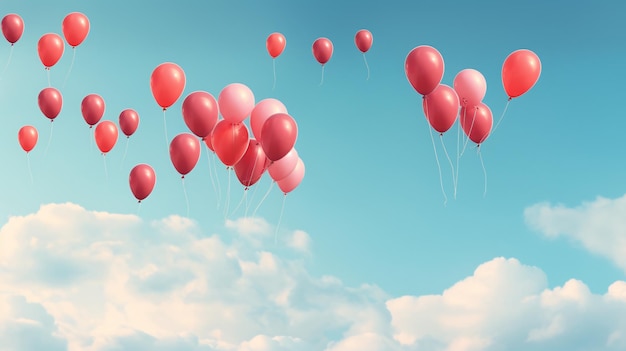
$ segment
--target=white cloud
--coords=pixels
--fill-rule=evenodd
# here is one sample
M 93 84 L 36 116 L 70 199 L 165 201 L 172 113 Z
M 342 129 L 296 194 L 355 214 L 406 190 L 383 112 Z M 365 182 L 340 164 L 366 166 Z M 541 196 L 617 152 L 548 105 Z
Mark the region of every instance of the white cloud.
M 288 246 L 296 250 L 304 252 L 308 252 L 310 248 L 311 240 L 309 235 L 305 232 L 301 230 L 295 230 L 290 237 L 287 242 Z

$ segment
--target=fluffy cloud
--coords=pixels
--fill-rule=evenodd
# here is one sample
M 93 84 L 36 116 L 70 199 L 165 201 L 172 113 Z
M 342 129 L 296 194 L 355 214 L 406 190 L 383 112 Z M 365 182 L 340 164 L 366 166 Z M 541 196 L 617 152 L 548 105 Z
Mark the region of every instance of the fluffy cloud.
M 592 294 L 582 282 L 573 280 L 553 289 L 548 288 L 546 276 L 539 268 L 526 266 L 514 259 L 497 258 L 479 266 L 473 274 L 438 295 L 391 297 L 376 286 L 349 287 L 333 276 L 311 277 L 302 260 L 264 250 L 264 246 L 273 247 L 273 228 L 261 219 L 241 219 L 225 223 L 236 235 L 228 245 L 217 235 L 208 235 L 191 220 L 174 216 L 147 224 L 135 216 L 88 211 L 74 204 L 43 205 L 36 214 L 11 218 L 0 230 L 0 341 L 0 351 L 53 350 L 83 351 L 152 350 L 163 351 L 194 350 L 280 351 L 287 350 L 367 351 L 372 350 L 408 351 L 423 350 L 445 351 L 554 350 L 622 350 L 626 348 L 626 282 L 614 282 L 603 295 Z M 309 250 L 310 238 L 304 231 L 294 231 L 282 240 L 296 253 Z

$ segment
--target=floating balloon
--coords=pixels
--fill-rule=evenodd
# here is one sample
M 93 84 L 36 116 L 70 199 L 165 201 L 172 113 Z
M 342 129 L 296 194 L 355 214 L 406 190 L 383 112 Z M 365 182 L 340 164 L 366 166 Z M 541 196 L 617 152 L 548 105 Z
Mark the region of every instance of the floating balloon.
M 246 85 L 238 83 L 234 83 L 226 86 L 219 94 L 218 99 L 219 109 L 224 119 L 234 124 L 240 123 L 247 118 L 255 107 L 255 98 L 253 93 Z
M 468 107 L 463 107 L 460 112 L 461 118 L 460 117 L 461 126 L 465 134 L 475 143 L 480 145 L 482 143 L 486 140 L 490 133 L 493 125 L 493 117 L 490 108 L 484 103 L 477 104 L 479 105 Z
M 268 118 L 273 115 L 279 113 L 288 113 L 286 108 L 284 104 L 278 100 L 272 98 L 268 98 L 263 100 L 256 104 L 254 108 L 251 113 L 250 122 L 251 129 L 254 136 L 257 140 L 261 140 L 261 137 L 263 125 Z
M 152 93 L 158 105 L 165 110 L 174 104 L 181 96 L 185 87 L 186 81 L 185 74 L 181 67 L 174 63 L 166 62 L 156 67 L 152 73 L 150 81 L 150 85 Z
M 170 144 L 170 158 L 176 170 L 181 174 L 182 178 L 190 172 L 191 172 L 196 165 L 200 157 L 200 143 L 194 135 L 187 133 L 181 133 L 172 140 Z
M 459 98 L 460 106 L 473 106 L 481 103 L 486 93 L 487 85 L 485 78 L 480 72 L 474 69 L 464 69 L 457 74 L 454 79 L 454 88 Z
M 215 152 L 223 164 L 229 167 L 234 166 L 243 156 L 248 148 L 249 140 L 249 133 L 247 128 L 244 123 L 233 124 L 225 120 L 221 120 L 216 125 L 211 135 L 211 144 Z
M 87 17 L 83 14 L 79 12 L 74 12 L 67 15 L 64 19 L 62 23 L 62 31 L 67 42 L 73 49 L 78 46 L 84 41 L 88 34 L 90 29 L 90 23 Z
M 407 78 L 414 89 L 420 94 L 425 96 L 431 93 L 441 82 L 444 71 L 444 62 L 440 53 L 433 47 L 424 45 L 414 48 L 407 56 L 405 62 L 405 73 Z
M 303 161 L 299 157 L 297 164 L 292 172 L 286 177 L 276 182 L 281 190 L 286 195 L 291 192 L 300 185 L 304 177 L 305 173 L 305 166 Z
M 125 135 L 129 137 L 135 133 L 138 127 L 139 123 L 139 115 L 135 110 L 131 109 L 125 109 L 120 113 L 119 118 L 119 124 L 120 128 Z
M 129 183 L 131 191 L 137 200 L 140 202 L 149 196 L 153 190 L 155 186 L 156 180 L 156 175 L 154 169 L 150 166 L 146 164 L 137 164 L 131 171 L 129 177 Z
M 62 56 L 64 52 L 64 43 L 62 38 L 58 34 L 52 33 L 47 33 L 40 38 L 38 42 L 38 53 L 41 61 L 45 68 L 49 69 L 53 66 L 59 61 Z
M 333 45 L 331 41 L 326 38 L 319 38 L 314 41 L 312 48 L 312 51 L 315 58 L 320 64 L 324 65 L 331 59 L 333 52 Z
M 296 122 L 292 117 L 284 113 L 279 113 L 273 115 L 267 119 L 263 126 L 261 135 L 262 135 L 261 143 L 266 156 L 272 161 L 276 161 L 281 159 L 294 147 L 297 137 L 298 131 Z
M 363 29 L 357 32 L 355 36 L 355 43 L 357 47 L 362 53 L 366 53 L 371 47 L 373 43 L 373 37 L 370 31 Z
M 273 162 L 269 165 L 268 170 L 271 178 L 275 181 L 279 181 L 283 179 L 293 172 L 298 162 L 299 158 L 298 154 L 295 148 L 292 148 L 284 157 L 278 160 Z
M 91 128 L 99 122 L 103 116 L 105 111 L 105 103 L 102 97 L 96 94 L 89 94 L 82 99 L 81 106 L 81 112 L 85 121 Z
M 32 150 L 33 150 L 36 145 L 38 138 L 38 133 L 36 128 L 32 126 L 28 125 L 29 126 L 24 126 L 19 130 L 18 135 L 18 140 L 21 147 L 27 154 Z
M 95 132 L 95 140 L 98 147 L 103 154 L 108 153 L 115 145 L 117 141 L 118 137 L 118 130 L 116 124 L 109 120 L 100 122 L 96 127 Z
M 57 89 L 50 87 L 44 89 L 39 93 L 38 98 L 38 104 L 40 109 L 44 115 L 51 120 L 55 119 L 61 111 L 63 102 L 61 93 Z
M 18 41 L 21 37 L 23 33 L 24 29 L 24 23 L 22 19 L 19 15 L 15 14 L 9 14 L 4 16 L 1 23 L 2 31 L 5 38 L 12 45 Z
M 246 189 L 258 182 L 266 170 L 269 164 L 269 160 L 267 159 L 259 142 L 254 139 L 250 139 L 249 142 L 248 147 L 244 155 L 234 166 L 234 170 L 240 182 Z
M 423 104 L 424 112 L 430 125 L 439 133 L 444 133 L 452 127 L 457 118 L 459 103 L 459 99 L 454 89 L 446 85 L 440 84 L 434 91 L 424 97 Z
M 286 44 L 286 40 L 283 34 L 279 33 L 273 33 L 268 36 L 266 43 L 266 47 L 269 54 L 274 59 L 279 56 L 284 51 Z
M 505 90 L 510 99 L 521 96 L 532 88 L 538 80 L 541 73 L 541 63 L 539 57 L 532 51 L 525 49 L 520 49 L 510 54 L 505 60 L 502 69 L 502 81 Z
M 204 141 L 204 142 L 209 149 L 214 152 L 214 149 L 212 145 L 212 136 L 211 138 L 212 132 L 209 136 L 203 139 Z
M 201 91 L 197 91 L 188 95 L 183 102 L 182 107 L 182 112 L 185 123 L 192 133 L 203 139 L 208 138 L 218 120 L 218 104 L 214 97 L 207 92 Z

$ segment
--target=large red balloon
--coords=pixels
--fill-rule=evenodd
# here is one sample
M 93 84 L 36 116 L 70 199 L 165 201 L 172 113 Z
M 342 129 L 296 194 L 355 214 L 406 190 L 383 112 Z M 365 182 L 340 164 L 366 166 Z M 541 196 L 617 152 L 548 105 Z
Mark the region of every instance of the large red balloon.
M 266 47 L 269 54 L 272 58 L 276 58 L 284 51 L 286 44 L 286 40 L 283 34 L 279 33 L 273 33 L 268 36 L 266 43 Z
M 460 117 L 461 126 L 464 132 L 474 143 L 479 144 L 483 143 L 486 140 L 490 133 L 493 125 L 493 117 L 490 108 L 484 103 L 477 104 L 479 105 L 468 107 L 462 107 L 460 113 L 461 119 Z
M 440 53 L 433 47 L 424 45 L 414 48 L 407 56 L 405 62 L 405 73 L 407 78 L 414 89 L 423 96 L 430 94 L 441 82 L 444 72 L 444 62 Z
M 446 85 L 441 84 L 432 92 L 423 98 L 423 106 L 424 112 L 429 123 L 437 132 L 444 133 L 450 129 L 456 120 L 458 113 L 459 99 L 454 89 Z
M 363 53 L 368 52 L 371 47 L 373 43 L 373 37 L 370 31 L 363 29 L 357 32 L 355 36 L 355 43 L 358 49 Z
M 277 180 L 277 184 L 282 191 L 286 195 L 292 191 L 299 186 L 303 179 L 305 174 L 305 165 L 300 157 L 296 166 L 292 172 L 286 177 L 278 181 Z
M 7 41 L 12 45 L 18 41 L 21 37 L 23 33 L 24 29 L 24 24 L 22 19 L 19 15 L 15 14 L 8 14 L 3 18 L 1 23 L 2 29 L 3 34 Z
M 96 94 L 89 94 L 82 99 L 81 106 L 81 112 L 86 123 L 91 127 L 99 122 L 103 116 L 105 111 L 105 103 L 102 97 Z
M 221 120 L 216 125 L 211 135 L 211 146 L 223 164 L 229 167 L 234 166 L 243 156 L 248 148 L 249 134 L 247 127 L 243 123 L 233 124 L 225 120 Z
M 333 52 L 333 44 L 329 39 L 325 38 L 319 38 L 314 41 L 312 48 L 312 51 L 315 58 L 319 63 L 323 65 L 327 63 L 331 59 Z
M 138 127 L 139 123 L 139 115 L 135 110 L 131 109 L 125 109 L 120 113 L 119 118 L 119 124 L 120 128 L 127 138 L 134 134 Z
M 50 87 L 44 89 L 39 93 L 38 98 L 38 104 L 40 109 L 45 116 L 53 121 L 57 117 L 60 112 L 62 108 L 62 95 L 57 89 Z
M 215 98 L 210 93 L 202 91 L 197 91 L 188 95 L 183 102 L 182 107 L 182 112 L 185 124 L 195 135 L 203 139 L 209 136 L 218 120 L 218 104 Z
M 181 175 L 183 177 L 193 170 L 197 163 L 200 157 L 200 143 L 194 135 L 187 133 L 181 133 L 174 138 L 170 144 L 170 158 L 175 168 Z
M 111 121 L 103 121 L 96 126 L 95 133 L 95 140 L 98 147 L 103 154 L 108 153 L 115 145 L 117 141 L 118 137 L 118 130 L 116 124 Z
M 254 139 L 250 139 L 249 142 L 248 147 L 244 155 L 234 166 L 234 170 L 238 179 L 243 186 L 247 188 L 255 184 L 262 176 L 268 167 L 270 162 L 265 155 L 259 142 Z
M 279 113 L 273 115 L 267 119 L 263 126 L 261 135 L 262 135 L 261 143 L 266 156 L 272 161 L 276 161 L 284 157 L 294 146 L 297 139 L 298 130 L 295 120 L 287 114 L 283 113 Z
M 156 175 L 154 169 L 150 166 L 146 164 L 137 164 L 131 171 L 129 177 L 129 182 L 130 188 L 132 192 L 136 199 L 140 202 L 149 196 L 153 190 L 155 186 L 156 180 Z
M 64 19 L 62 23 L 62 31 L 68 44 L 74 48 L 81 44 L 84 41 L 88 34 L 90 29 L 90 23 L 87 17 L 83 14 L 79 12 L 74 12 L 67 15 Z
M 30 152 L 36 145 L 38 138 L 38 133 L 36 128 L 32 126 L 28 125 L 29 126 L 24 126 L 19 130 L 18 135 L 18 140 L 20 145 L 25 152 Z
M 531 89 L 538 80 L 541 73 L 541 63 L 539 57 L 532 51 L 525 49 L 520 49 L 510 54 L 505 60 L 502 69 L 502 81 L 506 93 L 511 99 L 522 95 Z
M 173 63 L 168 62 L 161 64 L 155 68 L 151 76 L 150 85 L 152 93 L 158 105 L 165 110 L 174 104 L 181 96 L 185 87 L 186 81 L 185 74 L 181 67 Z
M 38 53 L 41 61 L 44 66 L 48 69 L 53 66 L 59 61 L 62 56 L 64 52 L 64 43 L 62 38 L 58 34 L 54 33 L 47 33 L 40 38 L 38 42 Z

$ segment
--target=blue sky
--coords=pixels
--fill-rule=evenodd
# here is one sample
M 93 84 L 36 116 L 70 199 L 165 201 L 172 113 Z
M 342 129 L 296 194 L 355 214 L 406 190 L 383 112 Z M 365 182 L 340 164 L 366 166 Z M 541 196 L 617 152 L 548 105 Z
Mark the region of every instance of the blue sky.
M 205 147 L 196 168 L 185 178 L 194 230 L 203 238 L 217 234 L 223 243 L 240 249 L 237 233 L 247 233 L 247 224 L 268 235 L 261 246 L 251 245 L 252 252 L 265 251 L 303 264 L 310 277 L 335 276 L 348 288 L 371 283 L 392 297 L 438 294 L 473 274 L 476 268 L 501 256 L 538 268 L 548 277 L 544 289 L 557 289 L 573 278 L 585 283 L 592 294 L 604 294 L 614 281 L 624 280 L 625 267 L 618 258 L 626 228 L 622 220 L 625 171 L 620 141 L 626 122 L 621 118 L 623 93 L 626 28 L 623 21 L 624 3 L 530 1 L 513 3 L 488 1 L 470 5 L 460 1 L 432 2 L 332 2 L 242 1 L 180 2 L 154 1 L 150 5 L 118 1 L 91 3 L 76 1 L 8 1 L 2 11 L 20 14 L 26 23 L 23 37 L 15 44 L 10 64 L 0 81 L 0 112 L 4 124 L 0 131 L 4 168 L 0 212 L 5 222 L 10 218 L 37 213 L 42 205 L 72 203 L 83 207 L 76 220 L 82 224 L 92 211 L 137 216 L 137 205 L 128 186 L 129 168 L 138 163 L 150 163 L 157 173 L 156 189 L 142 205 L 139 216 L 144 226 L 188 213 L 180 180 L 169 159 L 164 142 L 162 112 L 150 94 L 150 72 L 161 62 L 175 62 L 185 70 L 187 82 L 183 96 L 166 113 L 169 137 L 187 131 L 180 109 L 185 95 L 200 89 L 217 96 L 222 88 L 235 81 L 251 87 L 257 102 L 269 97 L 281 100 L 298 123 L 297 151 L 307 166 L 303 183 L 287 197 L 279 234 L 283 240 L 274 245 L 273 234 L 280 215 L 282 196 L 275 186 L 258 213 L 258 222 L 246 223 L 242 209 L 224 221 L 223 208 L 228 178 L 225 167 L 218 168 L 223 203 L 220 209 L 209 175 L 209 165 Z M 483 197 L 483 172 L 473 147 L 461 159 L 457 200 L 452 198 L 450 168 L 439 153 L 448 199 L 444 207 L 428 126 L 422 113 L 421 98 L 411 87 L 404 74 L 404 58 L 418 44 L 437 47 L 446 62 L 443 83 L 451 86 L 455 75 L 464 68 L 478 69 L 487 79 L 486 103 L 498 119 L 507 103 L 500 76 L 503 60 L 514 50 L 527 47 L 541 58 L 543 70 L 538 82 L 528 93 L 512 101 L 499 129 L 481 146 L 488 177 L 487 195 Z M 36 50 L 38 38 L 49 31 L 61 34 L 62 17 L 76 10 L 88 15 L 92 30 L 76 51 L 75 62 L 63 87 L 73 53 L 67 44 L 62 59 L 51 70 L 51 83 L 64 94 L 63 110 L 57 119 L 47 154 L 50 123 L 39 111 L 36 95 L 49 84 Z M 116 121 L 123 108 L 134 108 L 142 118 L 137 133 L 130 138 L 126 158 L 122 161 L 126 139 L 122 137 L 106 158 L 108 175 L 79 108 L 83 96 L 97 92 L 107 102 L 104 119 Z M 31 186 L 25 155 L 17 143 L 17 130 L 27 123 L 39 129 L 39 142 L 30 157 L 34 182 Z M 317 37 L 328 37 L 334 44 L 334 55 L 326 66 L 323 86 L 319 86 L 321 70 L 310 49 Z M 276 59 L 276 86 L 273 90 L 272 61 L 265 48 L 265 38 L 275 30 L 286 35 L 286 50 Z M 369 81 L 361 55 L 354 43 L 354 34 L 365 27 L 375 38 L 367 57 L 371 73 Z M 289 250 L 286 239 L 310 237 L 310 246 L 301 257 Z M 232 174 L 230 210 L 240 201 L 244 189 Z M 271 183 L 265 174 L 252 200 L 253 209 Z M 443 137 L 452 157 L 456 148 L 456 125 Z M 609 200 L 606 211 L 593 211 L 598 196 Z M 4 68 L 10 47 L 0 47 L 0 63 Z M 91 226 L 67 225 L 79 231 Z M 558 203 L 571 211 L 561 214 Z M 2 231 L 10 238 L 8 223 Z M 78 239 L 89 232 L 76 233 Z

